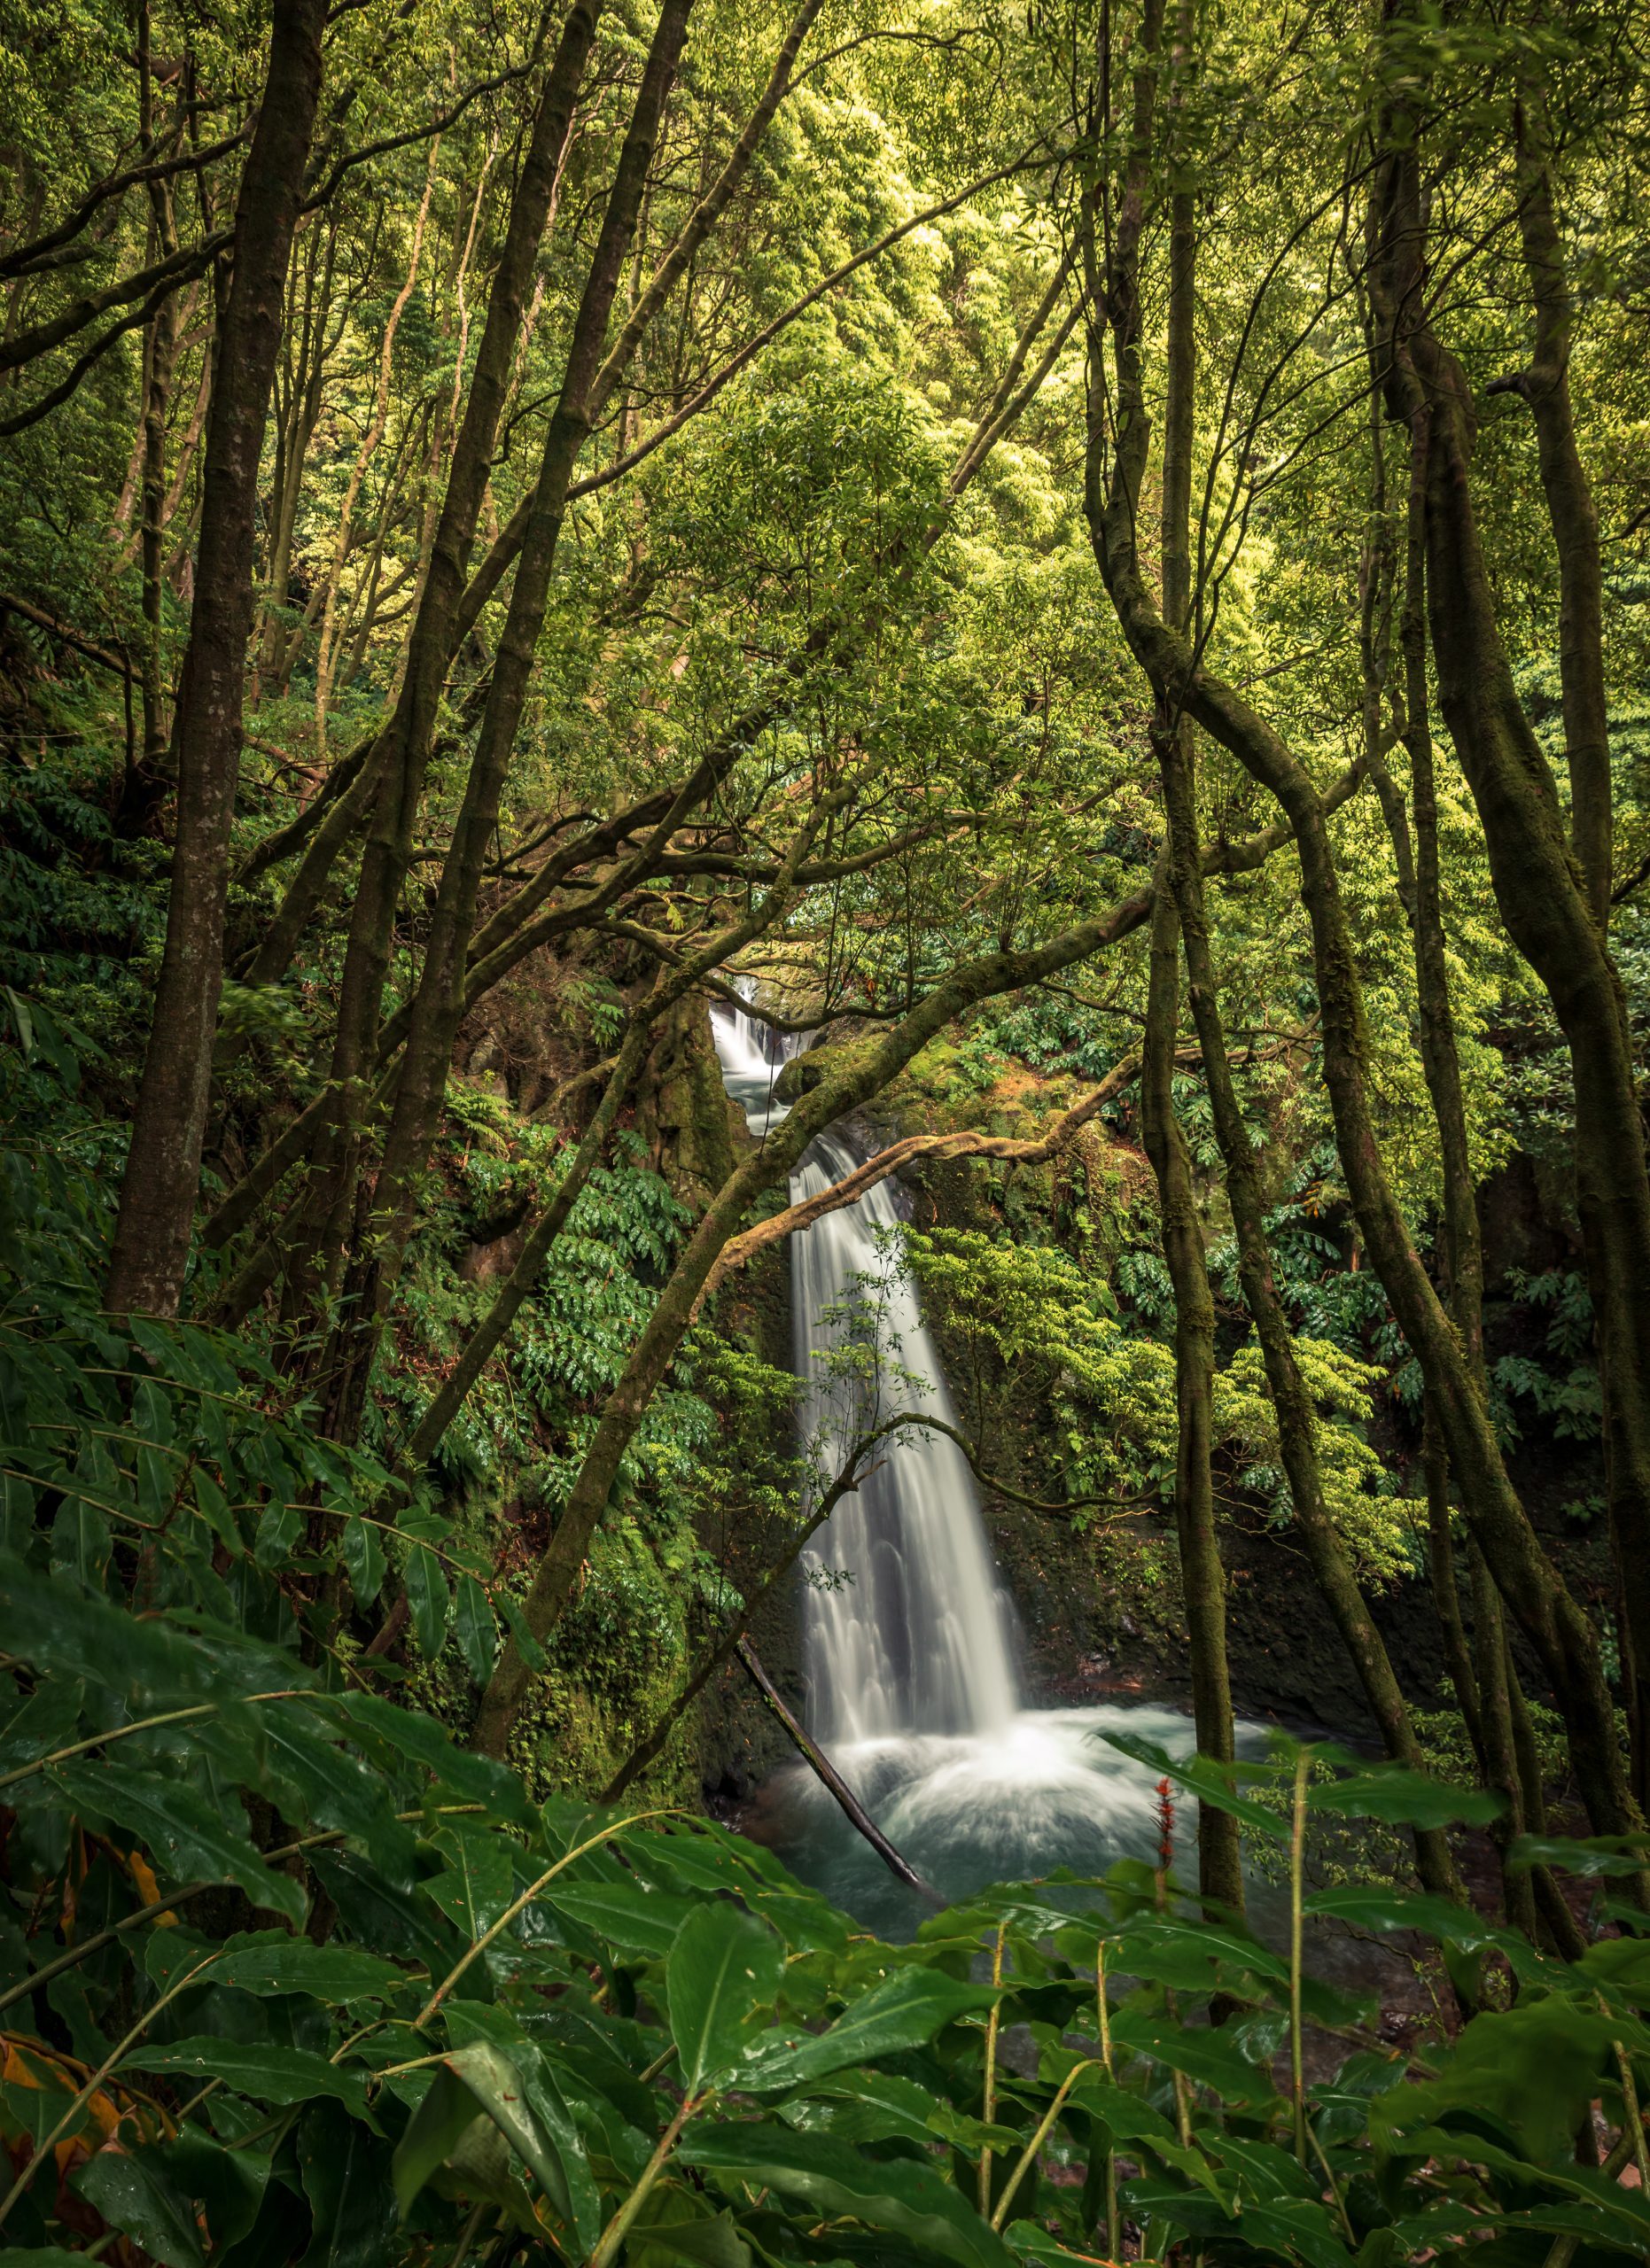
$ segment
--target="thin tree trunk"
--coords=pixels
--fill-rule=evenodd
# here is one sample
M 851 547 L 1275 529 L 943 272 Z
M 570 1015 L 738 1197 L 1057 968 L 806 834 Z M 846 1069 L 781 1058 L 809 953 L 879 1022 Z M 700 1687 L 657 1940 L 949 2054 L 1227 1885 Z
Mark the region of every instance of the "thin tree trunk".
M 1126 639 L 1159 699 L 1185 709 L 1275 797 L 1294 829 L 1311 933 L 1324 1034 L 1325 1073 L 1343 1170 L 1369 1253 L 1436 1401 L 1470 1521 L 1550 1678 L 1566 1720 L 1579 1781 L 1598 1832 L 1624 1832 L 1633 1816 L 1595 1632 L 1543 1550 L 1507 1478 L 1492 1428 L 1452 1328 L 1426 1274 L 1394 1195 L 1374 1130 L 1365 1070 L 1371 1054 L 1354 948 L 1319 798 L 1308 774 L 1271 726 L 1233 688 L 1208 669 L 1163 620 L 1145 586 L 1138 553 L 1138 500 L 1149 432 L 1139 370 L 1140 318 L 1134 265 L 1141 214 L 1125 210 L 1117 225 L 1108 309 L 1116 342 L 1115 448 L 1109 450 L 1098 375 L 1092 387 L 1086 504 L 1098 561 Z M 1137 94 L 1149 155 L 1150 91 Z M 1144 179 L 1132 194 L 1143 205 Z
M 111 1312 L 175 1313 L 181 1295 L 198 1188 L 220 987 L 230 829 L 237 775 L 246 644 L 252 623 L 253 524 L 259 465 L 279 333 L 285 276 L 319 92 L 325 0 L 276 0 L 269 73 L 237 208 L 233 275 L 208 429 L 199 571 L 173 732 L 178 779 L 176 828 L 167 934 L 105 1297 Z
M 360 1142 L 359 1115 L 375 1045 L 394 921 L 424 779 L 436 736 L 446 680 L 458 641 L 457 613 L 521 317 L 595 27 L 598 0 L 573 0 L 546 80 L 516 189 L 423 593 L 409 641 L 407 664 L 395 708 L 362 774 L 311 844 L 292 889 L 312 905 L 325 882 L 327 852 L 335 855 L 364 805 L 367 828 L 341 983 L 331 1076 L 344 1123 L 324 1133 L 309 1195 L 292 1231 L 298 1251 L 315 1254 L 331 1245 L 334 1262 L 353 1208 L 353 1161 Z M 284 928 L 293 934 L 308 910 L 304 902 L 283 907 Z
M 326 726 L 336 656 L 335 635 L 339 588 L 350 550 L 355 506 L 370 465 L 382 439 L 387 419 L 395 338 L 406 307 L 415 289 L 437 171 L 441 136 L 432 137 L 423 197 L 416 216 L 407 272 L 387 319 L 380 352 L 379 369 L 371 416 L 351 468 L 324 586 L 315 661 L 315 747 L 316 764 L 325 763 Z
M 1542 104 L 1536 97 L 1518 105 L 1515 118 L 1522 244 L 1535 316 L 1533 355 L 1529 369 L 1503 384 L 1528 402 L 1536 426 L 1539 467 L 1560 567 L 1560 660 L 1567 764 L 1571 792 L 1571 840 L 1594 920 L 1601 931 L 1608 928 L 1612 887 L 1613 812 L 1602 630 L 1602 582 L 1597 516 L 1575 431 L 1568 383 L 1574 314 L 1555 214 Z
M 1411 148 L 1388 158 L 1379 192 L 1377 253 L 1371 272 L 1381 317 L 1389 406 L 1405 422 L 1428 407 L 1427 512 L 1428 619 L 1440 705 L 1483 822 L 1498 907 L 1514 941 L 1545 988 L 1569 1046 L 1576 1098 L 1575 1185 L 1599 1338 L 1604 1392 L 1607 1493 L 1635 1675 L 1628 1707 L 1634 1735 L 1633 1786 L 1640 1800 L 1650 1791 L 1650 1188 L 1634 1059 L 1620 981 L 1567 837 L 1552 774 L 1519 700 L 1479 540 L 1470 483 L 1474 406 L 1465 375 L 1425 321 L 1420 274 L 1424 248 L 1417 158 Z
M 1159 1188 L 1163 1247 L 1174 1292 L 1177 1440 L 1173 1507 L 1189 1647 L 1194 1720 L 1198 1751 L 1229 1766 L 1236 1758 L 1226 1640 L 1226 1579 L 1216 1532 L 1211 1456 L 1214 1361 L 1214 1310 L 1187 1144 L 1173 1109 L 1172 1092 L 1179 986 L 1179 922 L 1164 864 L 1159 862 L 1156 905 L 1151 926 L 1150 978 L 1140 1083 L 1143 1139 Z M 1203 1899 L 1241 1912 L 1243 1892 L 1238 1822 L 1229 1812 L 1200 1804 L 1198 1816 L 1199 1888 Z
M 1413 1770 L 1425 1769 L 1424 1759 L 1396 1673 L 1362 1593 L 1350 1554 L 1325 1505 L 1316 1441 L 1315 1412 L 1295 1358 L 1291 1327 L 1276 1289 L 1265 1232 L 1263 1193 L 1226 1054 L 1207 928 L 1190 766 L 1173 761 L 1164 772 L 1171 832 L 1170 868 L 1179 905 L 1190 997 L 1237 1241 L 1240 1280 L 1261 1349 L 1295 1520 L 1316 1581 L 1353 1664 L 1389 1756 Z M 1427 1890 L 1458 1899 L 1463 1895 L 1444 1831 L 1418 1829 L 1414 1834 L 1418 1873 Z
M 342 1423 L 352 1424 L 365 1363 L 411 1227 L 411 1191 L 428 1158 L 455 1039 L 467 1001 L 465 962 L 486 857 L 494 834 L 505 774 L 523 712 L 569 485 L 584 440 L 649 322 L 742 179 L 781 100 L 820 0 L 806 0 L 734 153 L 634 307 L 605 359 L 602 348 L 642 205 L 664 105 L 684 35 L 691 0 L 680 0 L 680 22 L 665 10 L 621 158 L 573 333 L 557 407 L 550 423 L 530 526 L 517 574 L 452 847 L 444 866 L 408 1034 L 404 1071 L 378 1176 L 376 1203 L 388 1231 L 372 1256 L 355 1312 L 368 1327 L 349 1355 L 354 1386 L 339 1405 Z
M 165 765 L 167 738 L 162 639 L 163 548 L 167 474 L 167 431 L 178 340 L 178 313 L 175 295 L 167 295 L 145 325 L 144 352 L 143 443 L 140 502 L 141 610 L 144 622 L 140 681 L 144 771 L 157 784 Z M 144 0 L 137 17 L 140 131 L 145 153 L 155 145 L 149 6 Z M 170 258 L 177 250 L 170 184 L 163 179 L 150 184 L 151 249 L 156 259 Z
M 1179 1021 L 1179 922 L 1166 847 L 1156 871 L 1150 935 L 1148 995 L 1140 1080 L 1142 1132 L 1159 1192 L 1163 1247 L 1174 1292 L 1177 1446 L 1173 1505 L 1189 1644 L 1195 1728 L 1199 1751 L 1230 1765 L 1236 1756 L 1226 1648 L 1226 1578 L 1217 1536 L 1211 1458 L 1215 1317 L 1188 1148 L 1174 1110 L 1172 1087 Z M 1190 602 L 1189 521 L 1194 425 L 1195 234 L 1192 198 L 1181 191 L 1171 199 L 1167 381 L 1163 454 L 1161 527 L 1164 613 L 1183 626 Z M 1216 1806 L 1200 1804 L 1198 1814 L 1199 1883 L 1204 1899 L 1241 1913 L 1243 1888 L 1238 1821 Z M 1159 703 L 1152 737 L 1164 777 L 1193 763 L 1188 727 Z
M 946 1902 L 887 1838 L 860 1802 L 828 1755 L 801 1726 L 772 1682 L 748 1640 L 740 1638 L 734 1648 L 735 1653 L 769 1710 L 810 1768 L 825 1787 L 850 1822 L 899 1881 L 938 1906 Z

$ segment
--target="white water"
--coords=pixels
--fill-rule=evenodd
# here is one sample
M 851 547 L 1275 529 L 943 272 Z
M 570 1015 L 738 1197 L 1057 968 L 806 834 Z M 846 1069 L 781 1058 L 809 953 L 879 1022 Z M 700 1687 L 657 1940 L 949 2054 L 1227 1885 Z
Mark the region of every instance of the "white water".
M 949 1438 L 913 1425 L 889 1438 L 876 1472 L 837 1507 L 807 1553 L 803 1612 L 809 1722 L 868 1809 L 916 1868 L 953 1899 L 996 1880 L 1036 1878 L 1062 1866 L 1092 1876 L 1122 1856 L 1149 1857 L 1156 1843 L 1151 1772 L 1103 1744 L 1105 1732 L 1128 1730 L 1183 1754 L 1193 1749 L 1190 1720 L 1174 1709 L 1135 1704 L 1062 1710 L 1022 1707 L 1014 1666 L 1012 1612 L 996 1575 L 969 1464 Z M 897 1251 L 899 1218 L 887 1182 L 790 1239 L 797 1370 L 807 1381 L 801 1425 L 820 1471 L 835 1472 L 844 1443 L 904 1410 L 953 1419 L 939 1356 Z M 810 1774 L 785 1775 L 776 1823 L 791 1862 L 865 1922 L 896 1928 L 907 1899 Z M 793 1045 L 744 1013 L 720 1006 L 712 1019 L 726 1084 L 759 1139 L 787 1115 L 772 1088 Z M 812 1145 L 790 1184 L 793 1201 L 835 1184 L 859 1159 L 835 1129 Z M 843 1356 L 856 1346 L 864 1351 L 857 1369 Z
M 884 1438 L 857 1491 L 844 1497 L 805 1555 L 805 1651 L 813 1729 L 834 1750 L 911 1735 L 1005 1735 L 1017 1710 L 1009 1608 L 996 1580 L 968 1461 L 950 1437 L 909 1425 Z M 796 1371 L 806 1380 L 801 1436 L 825 1482 L 843 1465 L 855 1441 L 897 1415 L 926 1413 L 954 1424 L 938 1355 L 899 1254 L 899 1219 L 888 1182 L 791 1239 Z M 712 1020 L 726 1083 L 759 1135 L 788 1115 L 771 1090 L 791 1045 L 742 1011 L 725 1007 Z M 829 1131 L 813 1143 L 790 1182 L 792 1202 L 816 1194 L 838 1182 L 860 1161 L 842 1136 Z
M 997 1582 L 969 1464 L 953 1439 L 911 1425 L 883 1439 L 857 1491 L 843 1499 L 806 1556 L 806 1657 L 815 1730 L 833 1748 L 907 1735 L 1006 1734 L 1018 1706 L 1008 1605 Z M 840 1469 L 855 1441 L 896 1414 L 929 1414 L 954 1425 L 937 1348 L 922 1319 L 911 1277 L 899 1267 L 899 1220 L 887 1181 L 851 1206 L 826 1216 L 792 1240 L 797 1371 L 808 1380 L 802 1428 L 827 1476 Z M 791 1181 L 792 1200 L 813 1195 L 844 1177 L 859 1161 L 847 1144 L 827 1133 L 813 1144 Z M 863 1352 L 863 1369 L 833 1377 L 832 1360 Z

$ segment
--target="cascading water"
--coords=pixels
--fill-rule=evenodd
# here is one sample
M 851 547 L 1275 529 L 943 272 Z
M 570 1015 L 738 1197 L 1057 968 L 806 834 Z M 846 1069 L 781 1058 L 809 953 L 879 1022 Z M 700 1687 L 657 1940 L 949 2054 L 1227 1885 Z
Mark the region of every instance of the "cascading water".
M 815 1729 L 828 1744 L 853 1744 L 910 1734 L 1003 1734 L 1018 1707 L 1008 1612 L 991 1558 L 969 1464 L 953 1440 L 911 1426 L 885 1438 L 856 1492 L 842 1500 L 806 1557 L 806 1655 Z M 938 1355 L 908 1277 L 896 1268 L 899 1220 L 885 1181 L 852 1206 L 826 1216 L 792 1240 L 798 1372 L 808 1381 L 802 1430 L 827 1474 L 844 1463 L 854 1441 L 899 1410 L 953 1421 Z M 844 1141 L 826 1134 L 813 1145 L 790 1184 L 793 1201 L 831 1187 L 860 1162 Z M 868 1348 L 863 1366 L 851 1363 L 856 1342 Z M 832 1375 L 847 1352 L 846 1376 Z
M 878 1823 L 927 1878 L 954 1897 L 994 1880 L 1032 1877 L 1061 1866 L 1093 1875 L 1123 1855 L 1148 1856 L 1156 1841 L 1153 1774 L 1096 1739 L 1124 1729 L 1185 1753 L 1193 1746 L 1188 1720 L 1168 1707 L 1120 1704 L 1078 1709 L 1023 1709 L 1016 1687 L 1010 1608 L 997 1580 L 969 1464 L 948 1436 L 912 1425 L 879 1443 L 875 1468 L 818 1533 L 805 1560 L 804 1635 L 811 1725 Z M 790 1239 L 797 1370 L 806 1381 L 802 1433 L 821 1472 L 834 1472 L 848 1444 L 900 1412 L 952 1419 L 938 1353 L 898 1252 L 899 1221 L 887 1182 Z M 792 1864 L 871 1925 L 896 1931 L 914 1919 L 909 1902 L 809 1775 L 787 1775 L 775 1829 Z M 788 1114 L 773 1090 L 794 1045 L 743 1011 L 719 1005 L 712 1018 L 726 1087 L 759 1139 Z M 860 1161 L 835 1129 L 813 1143 L 790 1184 L 793 1202 L 836 1184 Z

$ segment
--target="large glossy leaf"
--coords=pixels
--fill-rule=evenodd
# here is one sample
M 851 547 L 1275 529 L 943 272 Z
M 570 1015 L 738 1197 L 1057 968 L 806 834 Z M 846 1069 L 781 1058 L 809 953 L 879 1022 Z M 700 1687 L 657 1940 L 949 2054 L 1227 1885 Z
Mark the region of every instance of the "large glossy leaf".
M 545 1901 L 622 1952 L 637 1953 L 647 1959 L 664 1959 L 695 1907 L 689 1900 L 634 1882 L 587 1883 L 558 1880 L 545 1894 Z
M 393 2164 L 393 2185 L 398 2210 L 404 2218 L 416 2200 L 482 2114 L 472 2093 L 455 2074 L 444 2066 L 439 2069 L 395 2148 Z
M 1575 2133 L 1610 2059 L 1615 2027 L 1610 2020 L 1561 1996 L 1555 1995 L 1476 2016 L 1466 2026 L 1437 2076 L 1382 2096 L 1372 2106 L 1371 2130 L 1379 2143 L 1397 2148 L 1408 2129 L 1435 2126 L 1452 2115 L 1492 2119 L 1539 2166 L 1570 2158 Z
M 83 1690 L 78 1682 L 55 1681 L 43 1683 L 31 1697 L 12 1711 L 0 1732 L 0 1773 L 9 1774 L 34 1763 L 75 1739 L 82 1712 Z
M 407 1555 L 403 1573 L 415 1634 L 421 1654 L 432 1660 L 442 1648 L 454 1603 L 439 1561 L 426 1544 L 415 1542 Z
M 111 2142 L 90 2157 L 73 2178 L 73 2186 L 107 2222 L 168 2268 L 205 2268 L 206 2256 L 201 2230 L 192 2200 L 174 2178 L 165 2148 L 147 2143 L 128 2148 Z
M 1131 1924 L 1108 1952 L 1109 1961 L 1116 1972 L 1204 1990 L 1212 1988 L 1216 1965 L 1285 1984 L 1288 1976 L 1288 1962 L 1238 1930 L 1167 1913 L 1143 1917 Z
M 367 2116 L 364 2078 L 359 2070 L 335 2065 L 318 2054 L 275 2042 L 245 2042 L 205 2035 L 164 2045 L 139 2045 L 128 2052 L 122 2068 L 181 2075 L 198 2085 L 217 2078 L 237 2091 L 264 2101 L 284 2106 L 321 2098 L 331 2098 L 363 2118 Z
M 231 2148 L 197 2128 L 186 2128 L 169 2140 L 164 2149 L 165 2168 L 176 2186 L 197 2205 L 205 2218 L 211 2254 L 215 2260 L 246 2235 L 256 2221 L 269 2186 L 272 2160 L 251 2148 Z
M 678 2186 L 658 2188 L 650 2196 L 627 2240 L 625 2256 L 628 2268 L 752 2268 L 756 2256 L 741 2237 L 731 2214 L 708 2212 L 701 2202 Z
M 146 1948 L 146 1968 L 156 1982 L 163 1985 L 210 1953 L 214 1957 L 208 1980 L 214 1988 L 230 1986 L 259 1995 L 305 1994 L 333 2006 L 367 1999 L 386 2000 L 404 1984 L 403 1973 L 391 1963 L 362 1951 L 338 1944 L 316 1946 L 305 1938 L 276 1931 L 241 1934 L 215 1947 L 176 1928 L 154 1932 Z
M 1308 1790 L 1308 1809 L 1428 1829 L 1442 1828 L 1456 1822 L 1487 1826 L 1505 1809 L 1505 1799 L 1492 1791 L 1459 1786 L 1397 1765 L 1383 1764 L 1358 1769 L 1332 1782 L 1314 1784 Z
M 360 1740 L 370 1740 L 377 1757 L 391 1770 L 405 1770 L 409 1763 L 432 1771 L 439 1785 L 461 1799 L 478 1803 L 496 1817 L 532 1828 L 536 1821 L 517 1775 L 500 1763 L 460 1748 L 437 1720 L 413 1710 L 400 1708 L 379 1695 L 349 1692 L 335 1698 Z
M 511 1903 L 515 1884 L 512 1845 L 481 1821 L 460 1819 L 444 1824 L 433 1839 L 447 1862 L 446 1870 L 421 1884 L 422 1894 L 431 1899 L 472 1942 L 481 1938 Z
M 1436 1895 L 1407 1891 L 1383 1884 L 1345 1884 L 1315 1894 L 1304 1901 L 1307 1915 L 1342 1921 L 1354 1927 L 1382 1931 L 1412 1930 L 1469 1952 L 1489 1949 L 1502 1953 L 1518 1975 L 1532 1977 L 1551 1969 L 1519 1932 L 1508 1930 L 1483 1919 L 1472 1909 Z
M 453 1966 L 462 1950 L 455 1930 L 422 1895 L 381 1876 L 362 1855 L 348 1851 L 318 1850 L 311 1853 L 310 1866 L 337 1907 L 347 1934 L 364 1945 L 416 1961 L 439 1977 Z
M 312 2104 L 300 2122 L 296 2143 L 299 2168 L 312 2214 L 311 2237 L 299 2268 L 377 2268 L 389 2258 L 396 2217 L 389 2144 L 330 2102 Z
M 1538 1865 L 1558 1868 L 1582 1876 L 1630 1876 L 1650 1868 L 1650 1835 L 1638 1834 L 1584 1838 L 1524 1835 L 1514 1838 L 1506 1851 L 1509 1866 L 1523 1869 Z
M 567 2217 L 580 2250 L 592 2249 L 600 2234 L 602 2218 L 600 2196 L 588 2166 L 586 2148 L 578 2115 L 579 2106 L 569 2097 L 554 2059 L 536 2057 L 523 2068 L 529 2106 L 556 2151 L 565 2182 Z
M 773 2004 L 782 1970 L 782 1951 L 773 1930 L 728 1900 L 716 1899 L 699 1907 L 683 1923 L 671 1948 L 665 1972 L 672 2034 L 676 2046 L 680 2084 L 689 2094 L 697 2094 L 713 2077 L 728 2071 L 741 2057 L 762 2010 Z
M 840 2140 L 859 2143 L 906 2140 L 929 2148 L 936 2137 L 973 2155 L 984 2148 L 1016 2149 L 1023 2145 L 1023 2134 L 965 2116 L 910 2078 L 877 2070 L 847 2071 L 812 2084 L 794 2097 L 775 2106 L 777 2116 L 799 2131 L 829 2132 Z
M 455 1601 L 455 1626 L 458 1643 L 472 1682 L 479 1689 L 486 1685 L 492 1671 L 496 1652 L 496 1627 L 494 1614 L 485 1589 L 473 1575 L 463 1573 L 456 1581 Z
M 1576 1968 L 1586 1978 L 1610 1994 L 1641 2008 L 1650 2003 L 1650 1940 L 1638 1936 L 1599 1939 L 1589 1947 Z
M 97 1765 L 71 1764 L 51 1767 L 50 1778 L 78 1815 L 134 1837 L 174 1880 L 231 1881 L 245 1891 L 254 1907 L 276 1911 L 299 1924 L 307 1907 L 300 1883 L 267 1867 L 248 1839 L 230 1831 L 210 1803 L 191 1786 L 137 1772 L 113 1759 Z
M 407 1883 L 412 1880 L 415 1846 L 409 1829 L 396 1821 L 382 1775 L 332 1738 L 334 1725 L 307 1703 L 278 1702 L 268 1705 L 261 1713 L 261 1729 L 266 1745 L 268 1768 L 285 1809 L 297 1806 L 296 1814 L 318 1827 L 339 1830 L 370 1851 L 377 1868 Z
M 1159 1744 L 1132 1735 L 1107 1731 L 1095 1734 L 1094 1738 L 1141 1763 L 1206 1803 L 1239 1819 L 1254 1832 L 1273 1840 L 1288 1839 L 1288 1821 L 1237 1792 L 1240 1775 L 1271 1776 L 1276 1767 L 1246 1765 L 1228 1766 L 1206 1757 L 1176 1758 Z
M 138 1714 L 183 1697 L 198 1698 L 210 1686 L 211 1666 L 184 1635 L 157 1620 L 136 1617 L 62 1579 L 49 1580 L 10 1554 L 0 1554 L 0 1620 L 20 1655 L 41 1671 L 90 1683 L 134 1703 Z
M 814 2035 L 779 2027 L 751 2042 L 738 2069 L 736 2084 L 743 2092 L 787 2092 L 840 2070 L 922 2045 L 963 2011 L 988 2008 L 996 1996 L 989 1988 L 961 1983 L 930 1968 L 899 1969 L 857 1999 L 827 2031 Z
M 342 1556 L 358 1609 L 365 1610 L 376 1600 L 381 1588 L 385 1570 L 385 1558 L 377 1526 L 357 1516 L 345 1521 L 341 1536 Z
M 823 2218 L 847 2217 L 864 2221 L 961 2268 L 1010 2268 L 1012 2257 L 1004 2243 L 933 2167 L 909 2160 L 874 2161 L 829 2137 L 798 2133 L 779 2124 L 730 2124 L 689 2129 L 677 2155 L 724 2186 L 736 2199 L 740 2182 L 770 2189 Z
M 1213 2089 L 1229 2104 L 1265 2101 L 1274 2093 L 1269 2073 L 1248 2061 L 1236 2046 L 1210 2027 L 1182 2024 L 1165 2014 L 1156 2014 L 1145 2008 L 1131 2006 L 1119 2011 L 1112 2022 L 1113 2042 L 1120 2048 L 1138 2052 Z
M 437 2080 L 396 2152 L 394 2179 L 395 2194 L 402 2212 L 479 2114 L 486 2116 L 536 2176 L 555 2213 L 567 2225 L 575 2223 L 574 2202 L 556 2137 L 533 2101 L 522 2067 L 501 2048 L 488 2042 L 477 2042 L 444 2057 Z

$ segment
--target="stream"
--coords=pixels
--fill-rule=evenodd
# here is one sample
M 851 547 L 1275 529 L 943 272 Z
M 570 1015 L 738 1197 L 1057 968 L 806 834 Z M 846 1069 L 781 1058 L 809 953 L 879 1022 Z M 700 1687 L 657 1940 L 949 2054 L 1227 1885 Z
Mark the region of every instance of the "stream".
M 1106 1733 L 1127 1733 L 1189 1755 L 1193 1728 L 1183 1712 L 1148 1703 L 1036 1709 L 1023 1701 L 1015 1610 L 998 1577 L 969 1463 L 949 1437 L 908 1425 L 879 1446 L 876 1468 L 838 1506 L 805 1553 L 800 1607 L 808 1726 L 879 1826 L 923 1876 L 950 1900 L 995 1882 L 1039 1878 L 1061 1868 L 1092 1877 L 1125 1855 L 1150 1860 L 1157 1847 L 1153 1773 L 1105 1744 Z M 852 1441 L 901 1411 L 953 1420 L 939 1355 L 897 1249 L 900 1231 L 895 1183 L 890 1179 L 790 1239 L 797 1373 L 806 1381 L 799 1430 L 819 1471 L 834 1473 Z M 885 1934 L 908 1935 L 928 1909 L 891 1876 L 809 1771 L 782 1770 L 757 1792 L 747 1824 L 798 1872 L 864 1923 Z M 725 1084 L 757 1139 L 787 1115 L 773 1091 L 785 1056 L 765 1026 L 730 1006 L 717 1006 L 712 1019 Z M 834 1184 L 861 1161 L 845 1133 L 833 1127 L 809 1146 L 790 1182 L 792 1202 Z M 1240 1745 L 1259 1748 L 1265 1728 L 1241 1721 Z

